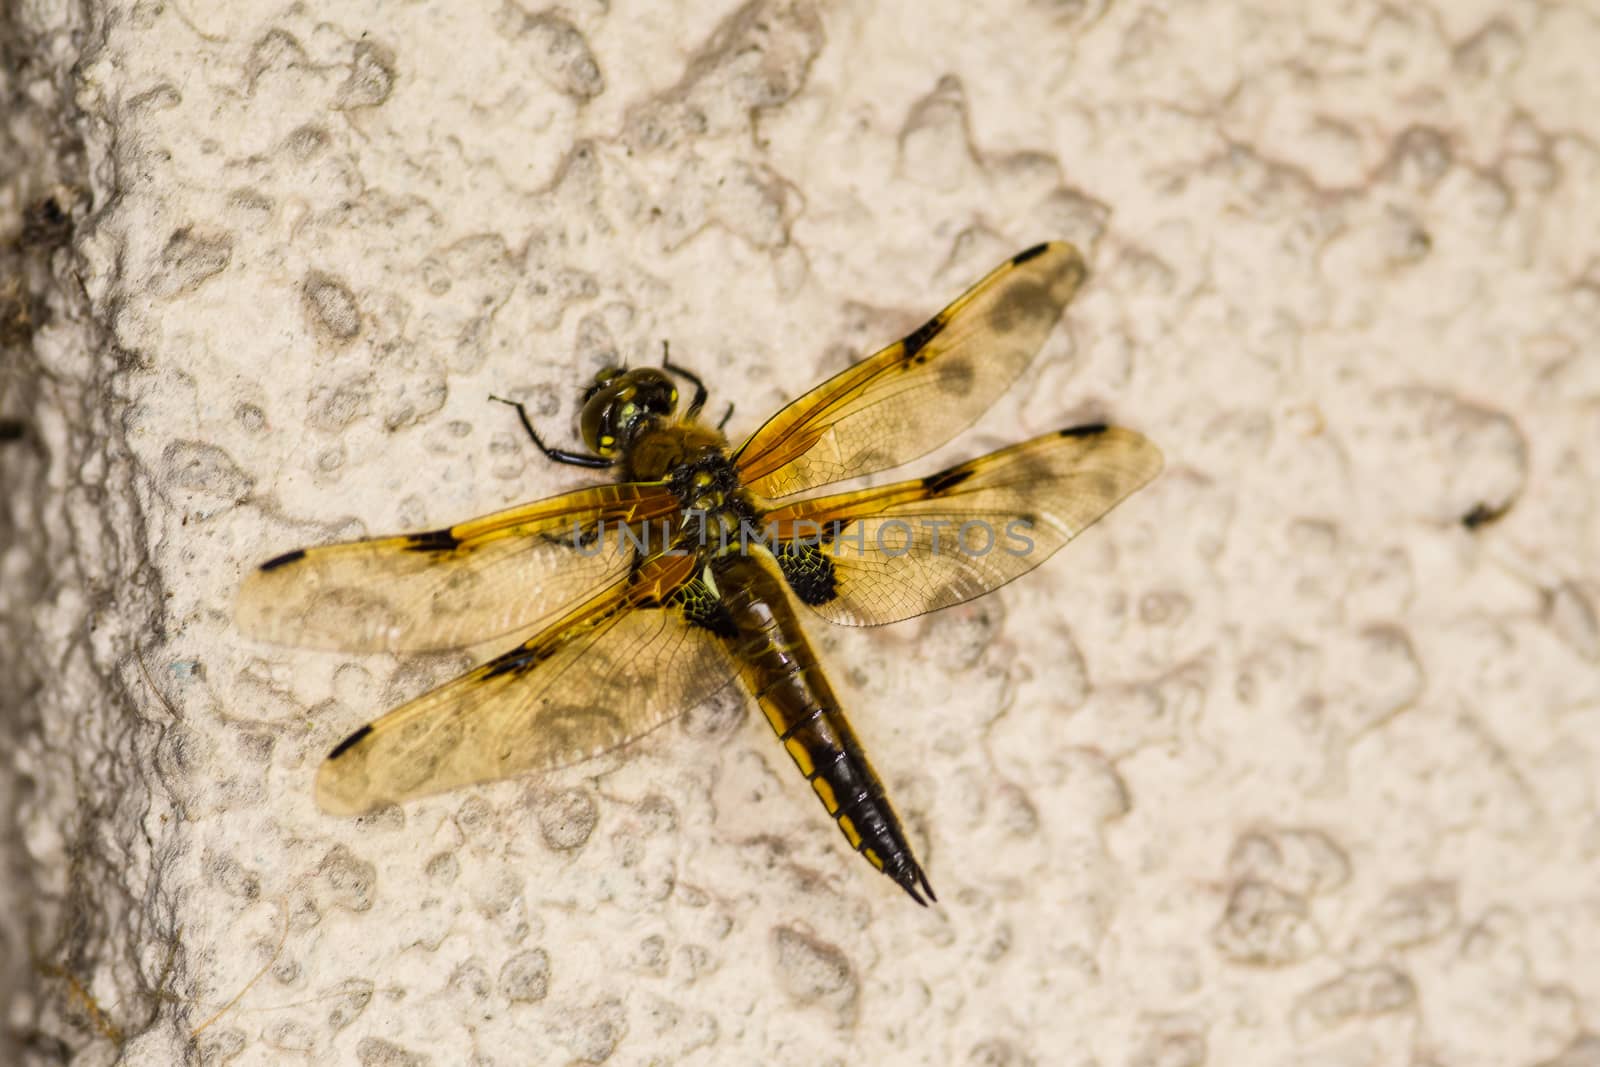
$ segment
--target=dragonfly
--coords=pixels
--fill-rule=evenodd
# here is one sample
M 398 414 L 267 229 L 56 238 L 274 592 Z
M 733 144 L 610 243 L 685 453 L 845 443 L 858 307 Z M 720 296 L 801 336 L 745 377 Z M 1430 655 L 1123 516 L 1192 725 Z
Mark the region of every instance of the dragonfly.
M 470 784 L 562 768 L 628 745 L 739 679 L 851 847 L 922 906 L 937 897 L 800 621 L 807 612 L 836 625 L 876 627 L 981 597 L 1037 566 L 1161 471 L 1158 447 L 1132 429 L 1098 423 L 1061 428 L 922 477 L 819 495 L 815 490 L 899 466 L 946 443 L 991 407 L 1034 359 L 1088 274 L 1083 257 L 1071 244 L 1051 241 L 1017 253 L 903 339 L 849 366 L 779 410 L 737 446 L 701 416 L 709 394 L 703 380 L 665 355 L 661 367 L 607 367 L 586 387 L 578 423 L 582 450 L 548 446 L 520 404 L 512 403 L 527 435 L 548 461 L 609 471 L 617 479 L 429 531 L 297 549 L 262 563 L 242 583 L 236 614 L 242 632 L 268 642 L 357 653 L 502 649 L 480 665 L 355 730 L 332 749 L 316 775 L 316 801 L 328 813 L 353 814 Z M 679 382 L 694 390 L 680 406 Z

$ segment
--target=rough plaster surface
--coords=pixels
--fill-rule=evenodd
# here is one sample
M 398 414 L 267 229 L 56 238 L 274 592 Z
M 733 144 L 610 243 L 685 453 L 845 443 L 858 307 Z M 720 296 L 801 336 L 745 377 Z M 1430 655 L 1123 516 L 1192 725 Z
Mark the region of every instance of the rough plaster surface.
M 33 165 L 5 171 L 8 234 L 74 133 L 87 146 L 72 245 L 5 262 L 47 290 L 54 321 L 9 348 L 4 415 L 28 411 L 30 439 L 4 448 L 6 669 L 26 683 L 7 692 L 5 1019 L 15 1056 L 32 1063 L 404 1064 L 1585 1065 L 1600 1062 L 1600 520 L 1600 76 L 1600 19 L 1586 3 L 889 3 L 276 4 L 232 1 L 19 6 L 10 31 L 32 49 L 5 86 Z M 650 360 L 665 337 L 749 429 L 787 397 L 920 320 L 1006 254 L 1050 236 L 1079 242 L 1095 275 L 1027 380 L 950 457 L 1102 414 L 1147 431 L 1168 455 L 1167 474 L 1039 572 L 980 603 L 881 631 L 813 629 L 943 901 L 925 912 L 849 854 L 756 715 L 730 695 L 613 759 L 343 821 L 310 802 L 315 764 L 353 726 L 462 668 L 464 657 L 358 659 L 252 645 L 229 624 L 241 569 L 300 543 L 446 523 L 583 482 L 538 461 L 490 391 L 526 398 L 543 425 L 565 429 L 581 382 L 609 360 Z

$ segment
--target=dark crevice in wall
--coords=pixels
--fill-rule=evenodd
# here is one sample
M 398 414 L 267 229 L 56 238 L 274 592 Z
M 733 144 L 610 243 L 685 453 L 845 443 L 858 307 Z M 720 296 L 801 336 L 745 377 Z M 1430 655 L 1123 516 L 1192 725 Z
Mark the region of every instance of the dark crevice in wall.
M 39 1065 L 103 1059 L 161 1019 L 174 1020 L 171 976 L 181 970 L 176 904 L 164 895 L 160 878 L 173 849 L 170 826 L 158 840 L 147 830 L 149 763 L 164 731 L 139 712 L 155 698 L 141 690 L 134 650 L 159 644 L 163 596 L 149 560 L 138 469 L 125 445 L 118 378 L 129 371 L 89 299 L 75 245 L 115 190 L 96 186 L 85 136 L 114 137 L 115 123 L 83 115 L 76 103 L 81 70 L 103 44 L 102 8 L 87 2 L 74 6 L 0 4 L 0 732 L 7 754 L 0 761 L 0 1005 L 0 1063 Z

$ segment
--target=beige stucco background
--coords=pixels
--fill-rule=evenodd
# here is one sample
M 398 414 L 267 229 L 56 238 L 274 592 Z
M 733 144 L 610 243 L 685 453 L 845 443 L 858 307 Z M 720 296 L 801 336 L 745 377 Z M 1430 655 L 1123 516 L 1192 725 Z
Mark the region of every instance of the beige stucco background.
M 9 328 L 0 403 L 27 431 L 1 448 L 4 756 L 0 957 L 8 1063 L 483 1064 L 1589 1065 L 1600 1061 L 1600 504 L 1600 16 L 1585 2 L 876 3 L 284 3 L 17 4 L 8 14 L 3 209 Z M 243 569 L 300 544 L 451 522 L 587 480 L 539 461 L 491 391 L 524 397 L 541 424 L 565 433 L 581 383 L 609 359 L 649 360 L 667 338 L 747 432 L 788 397 L 915 324 L 1012 251 L 1057 236 L 1084 248 L 1093 278 L 1024 382 L 945 458 L 1100 416 L 1143 430 L 1168 456 L 1164 476 L 1037 573 L 973 605 L 875 632 L 811 627 L 941 896 L 926 912 L 850 854 L 753 710 L 729 696 L 617 755 L 558 775 L 461 792 L 353 822 L 319 814 L 310 786 L 321 755 L 354 726 L 460 669 L 462 659 L 354 658 L 250 643 L 230 623 Z M 72 214 L 71 235 L 20 240 L 23 216 L 54 190 Z

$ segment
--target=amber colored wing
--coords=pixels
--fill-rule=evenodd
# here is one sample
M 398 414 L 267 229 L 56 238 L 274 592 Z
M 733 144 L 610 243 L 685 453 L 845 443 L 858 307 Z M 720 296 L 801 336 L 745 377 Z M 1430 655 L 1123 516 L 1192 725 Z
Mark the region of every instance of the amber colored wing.
M 620 531 L 624 525 L 658 542 L 662 523 L 677 514 L 677 499 L 660 483 L 621 483 L 575 491 L 446 528 L 420 533 L 296 550 L 267 562 L 244 579 L 235 614 L 241 630 L 253 637 L 284 644 L 349 651 L 433 651 L 465 647 L 530 628 L 573 607 L 628 571 L 636 552 Z
M 780 498 L 815 487 L 900 465 L 944 443 L 970 424 L 1012 384 L 1040 348 L 1088 272 L 1080 254 L 1071 244 L 1055 242 L 1035 246 L 1011 258 L 905 339 L 844 370 L 778 412 L 740 447 L 735 459 L 744 484 L 765 498 Z
M 1157 447 L 1137 432 L 1114 426 L 1092 425 L 1057 431 L 986 455 L 923 478 L 865 490 L 804 500 L 769 511 L 761 521 L 778 545 L 777 558 L 796 595 L 829 621 L 847 625 L 875 625 L 901 620 L 977 597 L 1034 568 L 1160 472 L 1163 460 Z
M 317 803 L 331 814 L 357 814 L 387 803 L 529 771 L 549 770 L 590 758 L 646 734 L 723 687 L 737 668 L 717 635 L 685 617 L 686 604 L 702 610 L 715 599 L 696 576 L 701 565 L 695 554 L 659 556 L 519 646 L 364 726 L 336 747 L 318 771 Z

